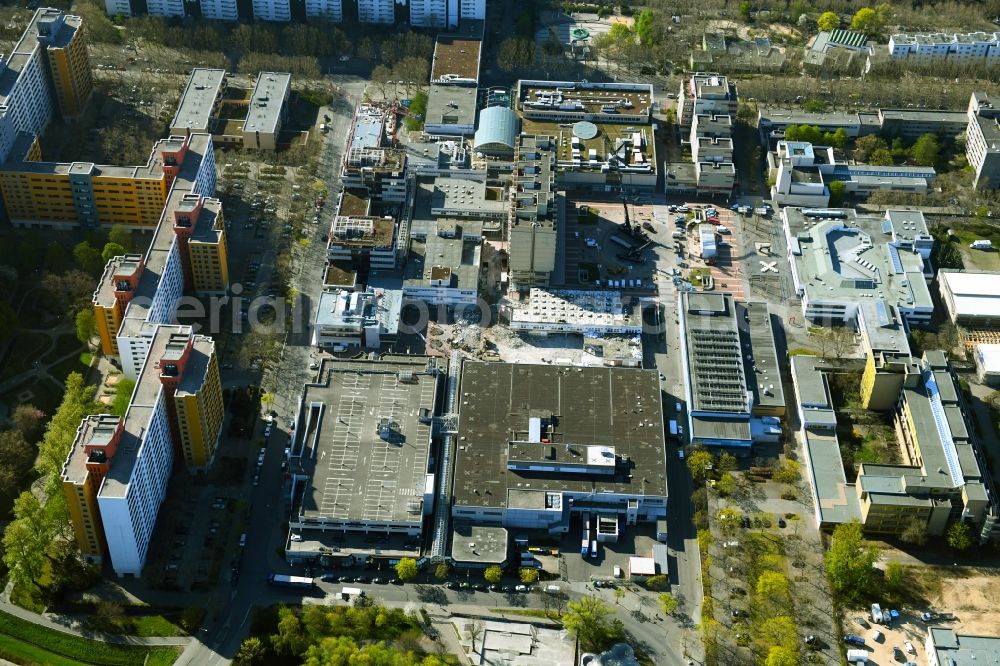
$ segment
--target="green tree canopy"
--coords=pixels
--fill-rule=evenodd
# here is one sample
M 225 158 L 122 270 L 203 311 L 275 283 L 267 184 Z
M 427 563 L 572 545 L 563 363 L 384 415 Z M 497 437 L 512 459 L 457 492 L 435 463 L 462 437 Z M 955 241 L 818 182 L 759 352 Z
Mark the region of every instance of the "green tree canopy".
M 519 577 L 522 583 L 526 585 L 530 585 L 538 581 L 539 575 L 538 570 L 532 567 L 522 567 L 519 571 Z
M 764 571 L 759 577 L 756 584 L 756 592 L 758 596 L 775 601 L 781 601 L 790 597 L 790 585 L 788 579 L 783 573 L 775 571 Z
M 126 227 L 117 223 L 110 228 L 108 235 L 108 242 L 117 244 L 130 251 L 132 247 L 132 232 Z
M 890 166 L 895 162 L 891 152 L 887 149 L 881 148 L 872 152 L 868 160 L 869 164 L 877 166 Z
M 848 602 L 856 601 L 875 588 L 874 565 L 881 553 L 878 547 L 864 539 L 861 525 L 857 520 L 849 522 L 838 525 L 833 532 L 830 548 L 825 555 L 825 566 L 833 592 Z
M 660 604 L 660 608 L 664 615 L 670 615 L 675 612 L 679 605 L 678 601 L 672 594 L 665 592 L 660 594 L 657 598 Z
M 126 252 L 126 248 L 118 243 L 113 242 L 109 242 L 105 244 L 101 254 L 101 257 L 105 264 L 116 256 L 123 256 Z
M 714 465 L 714 457 L 707 451 L 702 449 L 698 449 L 690 452 L 687 458 L 687 465 L 692 477 L 696 483 L 703 483 L 710 473 Z
M 406 582 L 415 579 L 418 573 L 417 561 L 412 558 L 404 557 L 399 560 L 395 567 L 397 575 L 401 581 Z
M 121 378 L 115 386 L 115 396 L 112 405 L 111 412 L 115 415 L 124 417 L 128 409 L 133 391 L 135 387 L 135 380 L 125 378 Z
M 767 654 L 764 664 L 766 666 L 798 666 L 799 660 L 797 652 L 786 647 L 782 646 L 771 646 Z
M 77 312 L 75 319 L 75 327 L 77 339 L 83 344 L 89 344 L 90 340 L 96 333 L 96 320 L 93 310 L 86 308 Z
M 437 564 L 435 568 L 435 577 L 440 580 L 447 579 L 450 574 L 450 567 L 446 562 L 442 562 Z
M 972 531 L 968 524 L 964 522 L 954 522 L 948 528 L 946 534 L 948 545 L 957 550 L 968 550 L 974 543 Z
M 73 252 L 73 256 L 81 270 L 90 275 L 98 275 L 103 268 L 104 263 L 100 252 L 86 241 L 83 241 L 75 246 Z
M 563 617 L 564 627 L 573 636 L 579 640 L 584 650 L 592 652 L 598 652 L 619 640 L 623 634 L 623 627 L 620 621 L 614 618 L 613 610 L 599 598 L 594 596 L 586 596 L 577 601 L 572 601 L 567 604 L 567 610 Z
M 498 565 L 493 565 L 484 570 L 484 577 L 487 582 L 494 584 L 498 583 L 502 580 L 503 574 L 503 570 Z
M 888 146 L 884 139 L 875 135 L 866 135 L 857 138 L 855 141 L 855 147 L 853 153 L 854 159 L 859 162 L 868 163 L 871 154 L 875 151 L 881 149 L 887 149 Z
M 821 31 L 831 31 L 840 28 L 840 19 L 839 15 L 831 11 L 827 11 L 822 13 L 817 20 L 817 29 Z
M 843 181 L 835 180 L 829 182 L 828 187 L 830 194 L 830 200 L 829 202 L 831 206 L 836 207 L 842 204 L 843 202 L 846 186 Z
M 918 165 L 927 166 L 933 166 L 938 161 L 940 153 L 940 144 L 936 136 L 932 134 L 924 134 L 918 138 L 911 148 L 910 152 L 914 160 Z
M 874 9 L 867 7 L 862 8 L 857 11 L 853 17 L 851 23 L 851 29 L 862 33 L 869 37 L 873 37 L 879 34 L 888 18 L 891 12 L 889 5 L 885 4 L 880 4 Z
M 644 8 L 635 19 L 635 30 L 642 45 L 647 47 L 652 45 L 654 40 L 654 17 L 653 12 L 648 8 Z

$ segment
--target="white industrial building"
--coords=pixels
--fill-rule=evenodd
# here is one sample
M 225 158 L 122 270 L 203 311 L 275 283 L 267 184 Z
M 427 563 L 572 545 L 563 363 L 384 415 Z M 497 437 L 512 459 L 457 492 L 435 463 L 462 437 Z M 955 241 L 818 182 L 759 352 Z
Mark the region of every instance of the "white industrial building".
M 863 164 L 850 164 L 836 161 L 833 147 L 814 146 L 807 142 L 778 141 L 776 151 L 768 153 L 768 167 L 774 175 L 774 184 L 771 188 L 771 199 L 779 205 L 826 207 L 829 203 L 830 193 L 828 184 L 834 181 L 843 182 L 845 194 L 866 196 L 876 191 L 888 191 L 919 194 L 927 193 L 937 174 L 933 166 L 878 166 Z
M 937 276 L 943 303 L 952 322 L 965 327 L 975 329 L 985 329 L 996 328 L 1000 323 L 1000 272 L 978 271 L 960 271 L 949 269 L 942 269 Z

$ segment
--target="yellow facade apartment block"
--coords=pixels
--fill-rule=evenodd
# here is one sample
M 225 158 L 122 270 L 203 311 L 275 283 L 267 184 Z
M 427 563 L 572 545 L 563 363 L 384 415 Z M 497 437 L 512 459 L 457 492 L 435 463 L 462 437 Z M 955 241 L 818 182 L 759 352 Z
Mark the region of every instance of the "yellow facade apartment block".
M 73 118 L 81 113 L 90 97 L 93 90 L 93 80 L 91 64 L 88 55 L 82 22 L 72 33 L 65 31 L 69 39 L 60 39 L 47 46 L 47 57 L 55 94 L 63 118 Z M 68 21 L 77 17 L 68 17 Z
M 123 420 L 117 416 L 105 415 L 93 415 L 85 418 L 79 426 L 62 471 L 62 485 L 76 539 L 82 554 L 90 561 L 101 562 L 107 550 L 97 498 L 101 485 L 109 470 L 111 460 L 115 455 L 123 430 Z
M 208 466 L 214 457 L 222 426 L 224 415 L 221 380 L 214 343 L 209 337 L 197 336 L 193 344 L 192 354 L 180 385 L 174 395 L 180 442 L 186 465 L 190 469 L 202 469 Z
M 109 226 L 119 224 L 134 229 L 152 229 L 156 227 L 166 202 L 171 180 L 164 171 L 155 146 L 146 165 L 125 167 L 101 165 L 85 162 L 59 163 L 42 161 L 37 139 L 22 133 L 11 150 L 11 159 L 0 167 L 0 191 L 12 222 L 17 226 L 32 226 L 43 223 L 48 226 L 71 228 L 82 226 Z

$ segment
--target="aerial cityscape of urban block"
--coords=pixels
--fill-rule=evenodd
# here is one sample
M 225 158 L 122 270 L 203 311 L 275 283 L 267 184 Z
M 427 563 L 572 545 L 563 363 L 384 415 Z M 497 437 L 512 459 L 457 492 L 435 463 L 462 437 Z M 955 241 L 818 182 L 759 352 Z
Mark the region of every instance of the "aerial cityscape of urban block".
M 0 5 L 0 272 L 8 285 L 0 300 L 0 663 L 148 665 L 634 666 L 827 665 L 981 666 L 1000 660 L 1000 0 L 740 0 L 573 2 L 520 0 L 71 0 Z

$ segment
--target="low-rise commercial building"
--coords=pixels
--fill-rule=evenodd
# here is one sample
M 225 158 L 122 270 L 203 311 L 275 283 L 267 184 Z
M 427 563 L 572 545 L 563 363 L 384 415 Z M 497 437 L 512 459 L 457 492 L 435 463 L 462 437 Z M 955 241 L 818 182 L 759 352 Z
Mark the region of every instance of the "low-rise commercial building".
M 938 281 L 943 304 L 949 317 L 953 323 L 972 329 L 991 329 L 1000 324 L 1000 272 L 942 269 L 938 274 Z
M 407 158 L 406 152 L 395 147 L 396 118 L 392 107 L 365 104 L 358 107 L 352 125 L 341 167 L 341 179 L 344 187 L 365 191 L 373 200 L 401 204 L 406 198 L 406 180 Z
M 477 109 L 478 88 L 452 85 L 432 84 L 428 94 L 424 126 L 424 131 L 430 135 L 457 136 L 470 136 L 474 134 Z
M 295 563 L 323 558 L 340 559 L 362 554 L 390 557 L 415 556 L 426 517 L 432 512 L 435 484 L 431 440 L 440 372 L 433 359 L 419 356 L 387 356 L 380 359 L 324 360 L 317 382 L 306 384 L 300 399 L 292 446 L 293 498 L 297 498 L 288 523 L 296 538 L 287 542 L 286 557 Z
M 328 260 L 332 262 L 351 262 L 373 270 L 390 270 L 396 267 L 398 247 L 397 238 L 398 228 L 393 216 L 350 216 L 338 215 L 334 217 L 328 242 Z
M 89 559 L 100 563 L 107 554 L 117 575 L 139 576 L 144 566 L 156 518 L 166 494 L 175 456 L 182 456 L 190 470 L 210 465 L 221 430 L 223 415 L 221 383 L 212 339 L 194 334 L 189 326 L 158 326 L 152 338 L 149 353 L 138 378 L 124 418 L 106 415 L 86 417 L 81 424 L 62 470 L 62 481 L 76 538 L 82 553 Z
M 919 211 L 891 211 L 884 217 L 859 215 L 852 209 L 820 209 L 785 207 L 781 212 L 795 291 L 801 299 L 804 318 L 822 324 L 856 324 L 861 302 L 888 305 L 897 310 L 911 327 L 929 323 L 934 308 L 927 284 L 930 275 L 929 258 L 933 240 Z
M 931 166 L 879 166 L 838 162 L 831 147 L 814 146 L 807 142 L 778 141 L 776 151 L 768 153 L 768 165 L 774 175 L 774 184 L 771 188 L 771 198 L 779 205 L 826 207 L 830 200 L 829 184 L 835 181 L 843 182 L 845 194 L 861 197 L 867 196 L 876 191 L 888 191 L 919 194 L 929 192 L 931 182 L 936 178 L 936 170 Z
M 430 80 L 431 85 L 440 84 L 470 86 L 474 88 L 477 84 L 479 75 L 482 41 L 462 34 L 454 34 L 442 33 L 436 37 L 431 69 Z
M 981 666 L 1000 653 L 1000 637 L 961 634 L 951 629 L 942 627 L 929 627 L 927 638 L 924 645 L 928 666 Z
M 365 291 L 336 290 L 322 293 L 320 297 L 315 320 L 312 327 L 311 344 L 319 348 L 338 352 L 357 347 L 369 349 L 379 349 L 382 345 L 394 342 L 398 333 L 403 294 L 399 289 L 371 288 Z
M 892 413 L 902 464 L 860 464 L 854 482 L 847 481 L 836 432 L 836 406 L 832 404 L 826 374 L 855 369 L 856 364 L 823 361 L 814 357 L 792 357 L 792 376 L 800 407 L 800 417 L 817 523 L 826 529 L 857 518 L 868 532 L 898 535 L 915 524 L 933 536 L 941 536 L 953 521 L 969 522 L 982 542 L 997 536 L 1000 510 L 981 451 L 970 426 L 958 384 L 942 352 L 933 350 L 920 359 L 905 356 L 881 357 L 875 372 L 884 378 L 879 385 L 881 404 L 871 408 L 887 407 Z M 866 371 L 863 383 L 871 381 L 870 373 Z
M 512 158 L 517 144 L 517 138 L 520 132 L 520 120 L 515 112 L 506 106 L 491 106 L 482 110 L 479 115 L 478 125 L 474 138 L 473 147 L 475 151 L 492 157 Z
M 620 335 L 639 335 L 643 329 L 640 312 L 622 302 L 620 291 L 550 290 L 539 288 L 531 288 L 526 302 L 513 305 L 510 317 L 510 328 L 536 334 L 559 333 L 570 333 L 597 337 L 611 334 Z
M 287 115 L 287 104 L 291 89 L 291 73 L 261 72 L 258 76 L 251 97 L 247 116 L 242 129 L 244 147 L 250 149 L 273 150 L 277 148 L 280 132 Z
M 652 85 L 627 83 L 600 83 L 556 81 L 519 80 L 517 86 L 517 104 L 523 118 L 537 121 L 563 123 L 586 121 L 594 123 L 629 124 L 650 124 L 653 99 Z
M 191 72 L 170 126 L 171 135 L 178 136 L 194 133 L 212 133 L 222 105 L 223 97 L 227 83 L 225 69 L 194 68 Z
M 521 134 L 518 138 L 510 195 L 508 224 L 510 283 L 513 290 L 524 291 L 536 286 L 546 287 L 556 266 L 557 230 L 563 219 L 565 203 L 562 195 L 555 190 L 556 144 L 552 137 Z
M 666 516 L 667 500 L 665 440 L 659 381 L 654 371 L 606 367 L 563 367 L 466 361 L 462 364 L 459 390 L 462 397 L 454 463 L 452 518 L 457 522 L 543 530 L 551 534 L 567 533 L 572 518 L 595 515 L 608 517 L 625 526 L 660 520 Z
M 777 441 L 781 431 L 777 417 L 784 413 L 784 398 L 767 305 L 760 302 L 739 307 L 730 294 L 701 292 L 680 292 L 678 309 L 681 337 L 682 368 L 687 406 L 686 422 L 690 441 L 711 446 L 749 447 L 756 441 Z

